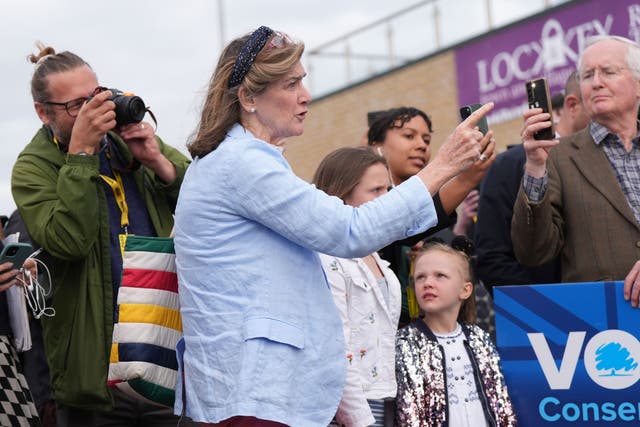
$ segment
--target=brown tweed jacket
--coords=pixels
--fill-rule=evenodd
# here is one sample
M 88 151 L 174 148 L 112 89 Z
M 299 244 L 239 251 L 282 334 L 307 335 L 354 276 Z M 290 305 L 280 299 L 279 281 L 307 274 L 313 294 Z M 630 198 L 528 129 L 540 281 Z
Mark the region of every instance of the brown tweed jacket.
M 516 256 L 522 264 L 532 266 L 539 265 L 560 254 L 561 258 L 562 282 L 569 282 L 623 280 L 636 261 L 640 259 L 640 228 L 616 178 L 614 171 L 601 147 L 596 145 L 590 135 L 588 128 L 562 139 L 559 145 L 550 150 L 547 166 L 548 170 L 548 187 L 544 199 L 538 204 L 529 203 L 521 185 L 514 207 L 511 234 Z

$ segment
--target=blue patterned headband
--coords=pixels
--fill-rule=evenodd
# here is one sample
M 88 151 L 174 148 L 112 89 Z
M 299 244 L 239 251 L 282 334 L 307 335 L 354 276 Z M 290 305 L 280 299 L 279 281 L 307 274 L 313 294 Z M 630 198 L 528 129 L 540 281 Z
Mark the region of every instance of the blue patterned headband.
M 230 88 L 234 87 L 240 84 L 248 72 L 258 54 L 264 47 L 269 37 L 273 34 L 273 30 L 265 26 L 261 26 L 251 34 L 242 47 L 240 52 L 235 61 L 234 66 L 229 79 L 228 86 Z

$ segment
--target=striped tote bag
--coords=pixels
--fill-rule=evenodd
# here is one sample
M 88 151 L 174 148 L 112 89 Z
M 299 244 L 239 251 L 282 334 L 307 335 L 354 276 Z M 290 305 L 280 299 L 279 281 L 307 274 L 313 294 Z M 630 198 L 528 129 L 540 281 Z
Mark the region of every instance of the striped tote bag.
M 180 314 L 173 238 L 148 237 L 128 235 L 123 256 L 123 272 L 122 281 L 117 297 L 116 320 L 114 327 L 108 378 L 108 384 L 119 389 L 132 396 L 163 405 L 173 407 L 178 366 L 176 356 L 175 345 L 182 336 L 182 327 Z

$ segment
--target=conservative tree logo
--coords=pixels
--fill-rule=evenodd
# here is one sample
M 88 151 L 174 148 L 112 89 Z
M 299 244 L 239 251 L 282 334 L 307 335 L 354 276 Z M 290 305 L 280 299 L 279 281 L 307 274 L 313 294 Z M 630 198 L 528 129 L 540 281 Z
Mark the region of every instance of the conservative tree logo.
M 602 331 L 589 340 L 585 348 L 584 357 L 585 368 L 592 380 L 602 387 L 609 389 L 625 389 L 636 383 L 640 377 L 640 370 L 637 362 L 640 358 L 640 342 L 632 335 L 627 332 L 615 329 Z
M 637 364 L 634 359 L 630 357 L 630 353 L 627 348 L 621 346 L 621 344 L 616 342 L 612 342 L 601 346 L 601 347 L 596 350 L 596 362 L 597 360 L 596 368 L 600 371 L 604 370 L 608 372 L 610 369 L 610 373 L 603 374 L 600 376 L 629 376 L 630 374 L 621 373 L 621 371 L 627 372 L 636 368 Z

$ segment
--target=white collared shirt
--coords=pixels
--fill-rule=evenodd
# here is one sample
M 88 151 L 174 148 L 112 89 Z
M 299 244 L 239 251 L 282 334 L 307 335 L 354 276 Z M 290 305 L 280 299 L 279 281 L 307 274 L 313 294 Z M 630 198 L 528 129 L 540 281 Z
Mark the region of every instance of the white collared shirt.
M 386 282 L 382 285 L 388 289 L 382 289 L 379 282 L 362 258 L 346 259 L 320 254 L 321 262 L 331 288 L 333 298 L 343 323 L 343 328 L 345 339 L 345 356 L 347 360 L 347 377 L 344 392 L 336 416 L 337 422 L 350 426 L 368 426 L 374 423 L 367 399 L 381 399 L 395 396 L 397 387 L 395 373 L 395 337 L 401 309 L 401 287 L 399 281 L 387 262 L 379 257 L 378 253 L 372 253 L 373 257 L 383 274 Z M 388 301 L 384 296 L 388 292 Z

